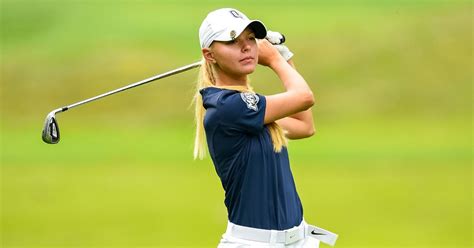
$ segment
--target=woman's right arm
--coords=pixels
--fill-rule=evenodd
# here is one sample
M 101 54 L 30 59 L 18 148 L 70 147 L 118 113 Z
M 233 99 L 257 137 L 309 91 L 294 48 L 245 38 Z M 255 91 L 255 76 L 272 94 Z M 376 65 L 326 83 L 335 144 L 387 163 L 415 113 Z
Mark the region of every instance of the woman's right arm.
M 314 104 L 314 99 L 312 91 L 304 79 L 278 52 L 267 40 L 259 40 L 259 63 L 269 67 L 276 73 L 282 82 L 286 91 L 275 95 L 266 96 L 266 110 L 264 119 L 264 123 L 267 124 L 295 114 L 310 109 Z

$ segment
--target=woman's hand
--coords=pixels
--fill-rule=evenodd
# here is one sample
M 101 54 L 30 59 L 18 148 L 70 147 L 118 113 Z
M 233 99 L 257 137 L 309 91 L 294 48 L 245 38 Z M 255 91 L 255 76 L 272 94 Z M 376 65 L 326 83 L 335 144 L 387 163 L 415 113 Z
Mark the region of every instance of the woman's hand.
M 279 52 L 268 40 L 264 39 L 259 39 L 258 41 L 257 39 L 258 49 L 258 63 L 264 66 L 267 66 L 272 68 L 273 64 L 281 62 L 286 62 Z

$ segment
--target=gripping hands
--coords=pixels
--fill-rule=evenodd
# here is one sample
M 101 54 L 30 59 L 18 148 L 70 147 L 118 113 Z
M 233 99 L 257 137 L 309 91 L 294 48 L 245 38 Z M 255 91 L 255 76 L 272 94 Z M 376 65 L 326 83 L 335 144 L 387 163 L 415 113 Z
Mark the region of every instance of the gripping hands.
M 266 39 L 277 49 L 280 54 L 286 61 L 290 60 L 293 56 L 294 54 L 289 50 L 287 46 L 283 45 L 284 41 L 286 40 L 284 35 L 278 32 L 276 32 L 268 30 L 267 33 Z

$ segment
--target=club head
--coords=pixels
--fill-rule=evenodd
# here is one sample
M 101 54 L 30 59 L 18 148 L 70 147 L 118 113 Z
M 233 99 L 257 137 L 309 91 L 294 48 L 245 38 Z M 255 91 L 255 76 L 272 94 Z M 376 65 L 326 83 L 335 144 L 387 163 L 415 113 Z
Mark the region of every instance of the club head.
M 55 110 L 54 110 L 47 115 L 42 133 L 42 138 L 45 143 L 51 144 L 55 144 L 59 142 L 60 138 L 60 134 L 58 125 L 56 119 L 55 114 L 59 111 Z

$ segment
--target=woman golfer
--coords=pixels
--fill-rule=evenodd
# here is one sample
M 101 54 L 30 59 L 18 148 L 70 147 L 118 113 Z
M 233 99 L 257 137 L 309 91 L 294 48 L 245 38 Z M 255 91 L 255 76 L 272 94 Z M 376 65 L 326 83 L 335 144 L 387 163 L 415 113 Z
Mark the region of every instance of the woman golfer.
M 313 93 L 303 78 L 266 38 L 267 31 L 263 23 L 257 20 L 250 20 L 242 13 L 236 9 L 224 8 L 209 13 L 200 27 L 199 35 L 203 58 L 203 62 L 198 80 L 198 91 L 195 98 L 197 127 L 194 156 L 203 158 L 206 147 L 206 142 L 216 170 L 225 191 L 225 202 L 228 212 L 228 225 L 218 247 L 318 247 L 320 241 L 333 245 L 338 235 L 308 224 L 304 221 L 302 205 L 296 189 L 289 163 L 286 139 L 299 139 L 313 136 L 314 130 L 312 114 L 310 109 L 314 103 Z M 277 74 L 286 91 L 278 94 L 265 96 L 255 93 L 249 85 L 248 76 L 255 70 L 257 63 L 270 68 Z M 288 56 L 289 50 L 283 46 L 283 55 Z

